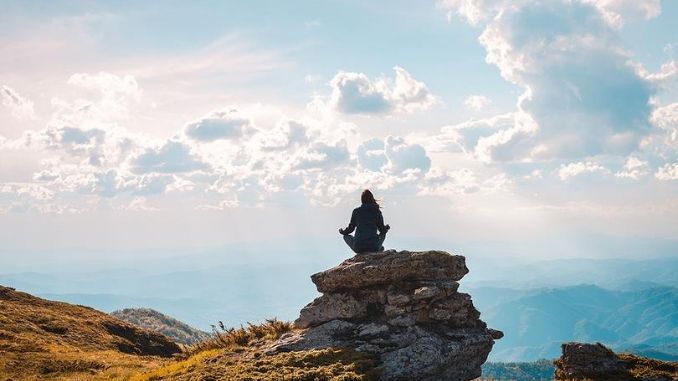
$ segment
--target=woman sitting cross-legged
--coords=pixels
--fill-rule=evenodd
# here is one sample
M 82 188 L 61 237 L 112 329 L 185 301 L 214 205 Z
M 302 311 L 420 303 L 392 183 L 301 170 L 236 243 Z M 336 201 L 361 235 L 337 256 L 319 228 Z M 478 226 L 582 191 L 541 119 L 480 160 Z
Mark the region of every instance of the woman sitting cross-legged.
M 362 205 L 354 209 L 352 213 L 349 225 L 344 229 L 339 228 L 339 233 L 342 234 L 345 242 L 355 253 L 359 254 L 369 252 L 377 252 L 384 251 L 383 243 L 390 226 L 383 223 L 383 217 L 379 206 L 372 193 L 367 189 L 362 192 L 361 197 Z M 350 235 L 355 229 L 355 236 Z

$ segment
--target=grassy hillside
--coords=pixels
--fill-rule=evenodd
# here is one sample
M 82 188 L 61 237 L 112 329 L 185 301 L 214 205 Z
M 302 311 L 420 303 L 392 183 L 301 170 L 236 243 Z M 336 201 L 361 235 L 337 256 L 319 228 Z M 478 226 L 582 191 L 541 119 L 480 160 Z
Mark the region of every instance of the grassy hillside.
M 115 317 L 135 325 L 164 335 L 179 343 L 189 345 L 209 338 L 209 334 L 191 327 L 180 321 L 149 308 L 128 308 L 112 312 L 111 315 Z
M 9 379 L 41 380 L 46 379 L 115 379 L 163 364 L 174 354 L 180 352 L 178 345 L 162 335 L 140 328 L 99 311 L 86 307 L 45 300 L 0 285 L 0 375 Z
M 371 381 L 379 379 L 375 361 L 365 354 L 341 349 L 314 350 L 291 353 L 283 353 L 269 356 L 264 354 L 265 347 L 282 334 L 292 329 L 292 324 L 271 319 L 260 325 L 251 324 L 237 329 L 222 328 L 220 332 L 182 351 L 178 345 L 163 335 L 150 331 L 88 307 L 46 300 L 9 288 L 0 286 L 0 375 L 2 380 L 122 380 L 139 381 L 162 380 L 262 380 L 317 381 Z M 144 311 L 140 316 L 165 316 L 154 311 Z M 126 316 L 135 315 L 128 310 Z
M 222 331 L 206 340 L 190 348 L 185 354 L 183 359 L 137 375 L 132 380 L 137 381 L 166 380 L 188 380 L 276 381 L 280 380 L 299 381 L 378 381 L 380 373 L 376 361 L 366 354 L 346 349 L 332 349 L 312 350 L 268 355 L 264 353 L 267 346 L 286 332 L 292 330 L 292 324 L 272 319 L 258 325 L 251 324 L 237 329 L 221 327 Z

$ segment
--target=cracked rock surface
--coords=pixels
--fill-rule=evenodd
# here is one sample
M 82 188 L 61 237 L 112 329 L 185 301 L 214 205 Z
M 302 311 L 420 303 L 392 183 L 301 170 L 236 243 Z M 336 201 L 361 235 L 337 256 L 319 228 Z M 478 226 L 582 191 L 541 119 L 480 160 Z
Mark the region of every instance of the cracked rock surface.
M 360 254 L 346 260 L 337 266 L 311 276 L 312 281 L 323 294 L 303 308 L 294 324 L 300 329 L 284 335 L 266 351 L 271 353 L 333 347 L 346 347 L 372 354 L 379 358 L 383 371 L 383 380 L 420 380 L 424 381 L 453 380 L 471 380 L 481 375 L 480 366 L 485 362 L 495 340 L 503 336 L 502 332 L 488 328 L 475 308 L 469 295 L 458 292 L 458 281 L 468 272 L 464 257 L 441 251 L 388 251 L 380 253 Z

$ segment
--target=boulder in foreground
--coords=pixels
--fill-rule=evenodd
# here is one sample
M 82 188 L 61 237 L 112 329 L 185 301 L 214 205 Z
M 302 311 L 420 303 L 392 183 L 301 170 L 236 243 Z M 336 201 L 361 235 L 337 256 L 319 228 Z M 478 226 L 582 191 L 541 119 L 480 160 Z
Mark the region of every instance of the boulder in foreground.
M 480 376 L 480 367 L 485 361 L 495 341 L 503 336 L 501 332 L 488 328 L 473 305 L 470 295 L 458 292 L 458 281 L 468 272 L 464 257 L 440 251 L 408 252 L 387 251 L 383 253 L 371 253 L 357 255 L 328 270 L 312 275 L 311 279 L 324 294 L 303 308 L 295 324 L 300 330 L 284 335 L 268 349 L 269 353 L 325 348 L 348 348 L 373 355 L 379 359 L 383 380 L 470 380 Z
M 593 344 L 572 342 L 562 344 L 562 356 L 554 362 L 556 367 L 554 379 L 563 381 L 586 380 L 653 381 L 665 381 L 678 380 L 678 363 L 660 361 L 636 356 L 629 354 L 617 354 L 600 343 Z

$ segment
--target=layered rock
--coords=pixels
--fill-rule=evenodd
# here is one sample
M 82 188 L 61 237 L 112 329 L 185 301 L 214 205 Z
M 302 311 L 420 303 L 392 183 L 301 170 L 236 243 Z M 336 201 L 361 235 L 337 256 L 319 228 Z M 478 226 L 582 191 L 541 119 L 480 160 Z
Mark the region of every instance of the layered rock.
M 383 380 L 469 380 L 480 376 L 480 367 L 487 357 L 495 340 L 504 336 L 501 332 L 489 328 L 479 319 L 480 313 L 474 308 L 470 295 L 458 292 L 458 281 L 468 272 L 464 257 L 440 251 L 410 252 L 389 251 L 357 255 L 328 270 L 312 275 L 311 278 L 322 295 L 302 309 L 295 325 L 301 329 L 285 335 L 269 349 L 270 353 L 332 347 L 346 347 L 375 355 L 382 362 Z
M 571 381 L 578 380 L 662 381 L 678 380 L 678 363 L 661 361 L 640 357 L 630 354 L 617 354 L 607 347 L 600 343 L 593 344 L 585 343 L 570 342 L 561 344 L 562 356 L 554 362 L 555 368 L 555 380 Z

